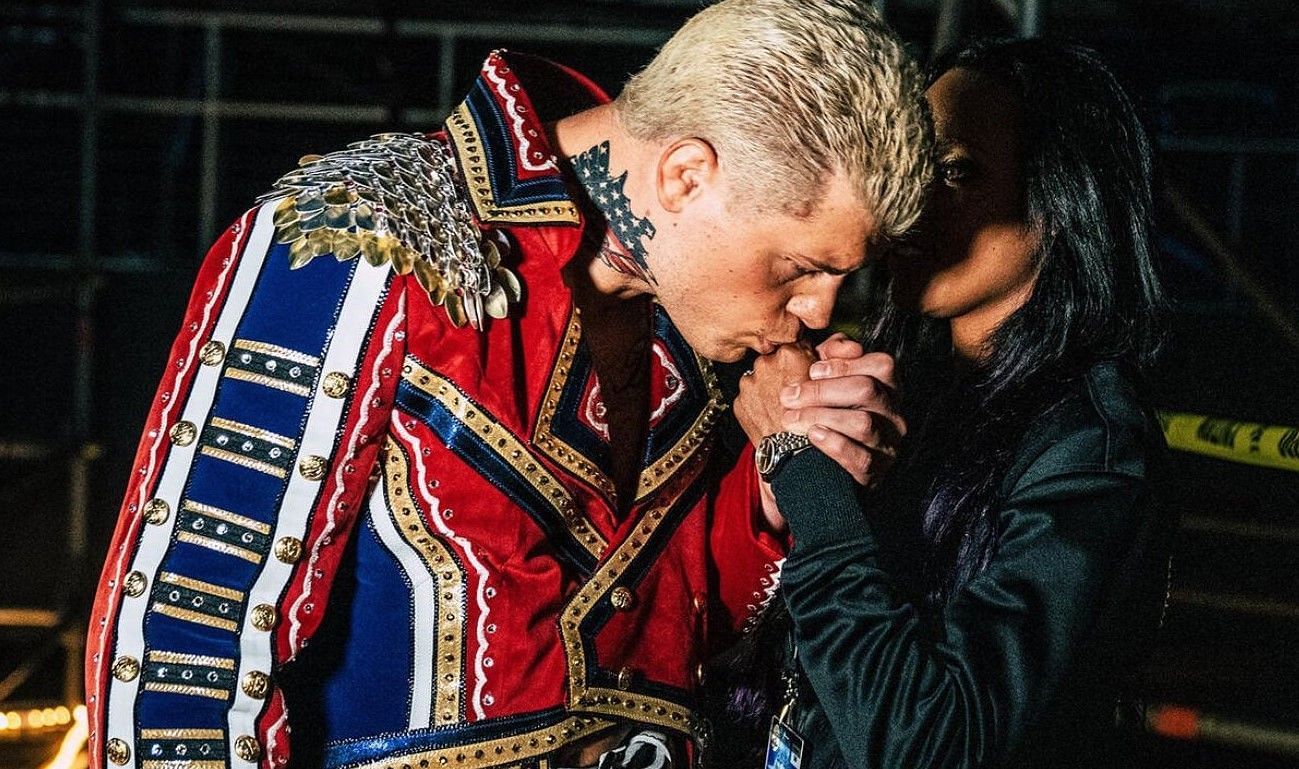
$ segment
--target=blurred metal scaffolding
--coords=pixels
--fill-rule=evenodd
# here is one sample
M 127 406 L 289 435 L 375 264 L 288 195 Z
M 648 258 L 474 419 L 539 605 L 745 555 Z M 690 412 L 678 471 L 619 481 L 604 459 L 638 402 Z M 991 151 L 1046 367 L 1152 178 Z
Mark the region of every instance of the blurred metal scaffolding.
M 254 118 L 281 121 L 330 122 L 419 127 L 437 124 L 453 108 L 457 43 L 463 40 L 508 40 L 541 43 L 563 43 L 579 40 L 587 44 L 635 46 L 652 49 L 668 39 L 672 28 L 585 25 L 556 23 L 519 25 L 502 22 L 407 19 L 385 20 L 379 18 L 126 7 L 117 12 L 116 21 L 134 26 L 199 29 L 204 34 L 202 98 L 172 98 L 103 93 L 99 88 L 103 4 L 98 0 L 88 0 L 79 15 L 84 31 L 84 87 L 82 91 L 0 90 L 0 106 L 8 105 L 80 111 L 82 120 L 82 168 L 78 252 L 70 267 L 87 267 L 95 241 L 94 214 L 98 190 L 96 174 L 100 115 L 115 112 L 170 116 L 198 116 L 202 118 L 199 242 L 210 242 L 217 230 L 217 192 L 220 187 L 219 143 L 223 119 Z M 394 111 L 388 107 L 329 103 L 244 101 L 222 98 L 222 46 L 229 30 L 281 33 L 291 32 L 352 37 L 393 37 L 439 41 L 437 101 L 435 105 Z M 0 266 L 30 267 L 35 259 L 0 253 Z M 57 255 L 39 255 L 41 266 L 60 266 L 68 260 Z M 137 269 L 143 264 L 103 261 L 98 267 Z M 54 6 L 50 13 L 66 17 L 73 9 Z

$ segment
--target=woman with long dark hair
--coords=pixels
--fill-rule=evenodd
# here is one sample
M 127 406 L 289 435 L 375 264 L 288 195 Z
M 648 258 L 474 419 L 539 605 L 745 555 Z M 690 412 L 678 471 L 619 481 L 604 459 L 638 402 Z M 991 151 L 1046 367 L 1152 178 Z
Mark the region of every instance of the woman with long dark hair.
M 862 388 L 889 389 L 893 376 L 862 377 L 855 343 L 836 338 L 822 347 L 810 381 L 782 389 L 790 355 L 761 359 L 743 380 L 735 414 L 764 457 L 778 511 L 788 523 L 794 543 L 781 577 L 784 612 L 776 612 L 755 645 L 769 644 L 775 627 L 788 685 L 775 742 L 802 744 L 801 767 L 1115 766 L 1114 708 L 1158 621 L 1164 591 L 1161 522 L 1148 498 L 1146 479 L 1163 441 L 1140 392 L 1140 373 L 1155 349 L 1162 298 L 1148 244 L 1150 148 L 1129 99 L 1094 53 L 1078 46 L 1035 40 L 979 43 L 943 61 L 928 92 L 935 125 L 937 175 L 930 204 L 913 238 L 893 249 L 873 284 L 880 287 L 865 346 L 895 357 L 898 407 L 910 428 L 892 469 L 866 491 L 823 453 L 771 438 L 807 431 L 814 447 L 827 446 L 839 419 L 869 419 L 883 433 L 900 430 L 886 418 L 804 405 L 840 399 L 848 407 Z

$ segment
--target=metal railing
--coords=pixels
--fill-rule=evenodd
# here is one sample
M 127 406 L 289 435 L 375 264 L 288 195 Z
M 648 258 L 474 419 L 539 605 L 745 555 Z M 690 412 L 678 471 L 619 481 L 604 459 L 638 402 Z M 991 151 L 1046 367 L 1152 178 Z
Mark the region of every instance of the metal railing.
M 220 185 L 219 144 L 223 119 L 243 118 L 324 123 L 334 122 L 425 127 L 437 124 L 455 104 L 456 45 L 463 41 L 502 41 L 563 44 L 579 40 L 587 44 L 643 47 L 648 51 L 665 41 L 673 31 L 667 28 L 551 23 L 518 25 L 505 23 L 411 19 L 386 20 L 364 17 L 136 8 L 124 8 L 115 14 L 115 21 L 134 26 L 203 30 L 203 75 L 198 99 L 102 93 L 99 84 L 103 10 L 98 0 L 89 0 L 80 16 L 84 28 L 85 52 L 82 91 L 0 90 L 0 105 L 76 110 L 83 116 L 80 226 L 78 256 L 88 260 L 95 238 L 94 210 L 98 192 L 97 165 L 100 114 L 114 112 L 201 118 L 198 242 L 210 242 L 217 232 L 217 196 Z M 428 107 L 396 110 L 380 105 L 274 102 L 226 99 L 222 95 L 222 50 L 229 30 L 367 37 L 385 36 L 438 41 L 436 102 Z

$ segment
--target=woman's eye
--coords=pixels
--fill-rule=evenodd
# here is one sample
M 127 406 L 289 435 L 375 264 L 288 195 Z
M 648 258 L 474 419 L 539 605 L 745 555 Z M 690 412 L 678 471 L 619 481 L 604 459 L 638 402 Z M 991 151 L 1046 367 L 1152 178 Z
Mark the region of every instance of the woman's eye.
M 969 180 L 974 171 L 973 165 L 968 159 L 960 158 L 942 160 L 939 165 L 939 174 L 943 182 L 949 185 L 955 185 Z

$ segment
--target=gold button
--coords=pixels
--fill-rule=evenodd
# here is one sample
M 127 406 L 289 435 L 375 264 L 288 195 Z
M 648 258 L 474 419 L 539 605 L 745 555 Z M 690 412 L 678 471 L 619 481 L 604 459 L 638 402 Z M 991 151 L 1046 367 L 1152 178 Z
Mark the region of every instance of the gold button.
M 250 697 L 256 699 L 263 699 L 267 696 L 270 686 L 270 681 L 269 677 L 266 673 L 254 670 L 246 674 L 242 683 L 242 690 Z
M 256 629 L 263 631 L 269 631 L 275 626 L 277 619 L 277 613 L 274 607 L 268 604 L 263 603 L 256 606 L 252 609 L 251 622 Z
M 169 435 L 173 443 L 179 446 L 186 446 L 192 443 L 197 435 L 197 429 L 193 423 L 186 421 L 180 421 L 173 426 L 169 431 Z
M 126 576 L 123 586 L 124 593 L 128 596 L 133 597 L 137 597 L 143 594 L 147 587 L 147 579 L 143 573 L 139 571 L 132 571 Z
M 704 664 L 701 663 L 696 666 L 695 675 L 696 684 L 702 686 L 706 679 L 706 670 Z
M 161 525 L 167 521 L 170 513 L 170 505 L 164 500 L 156 498 L 147 502 L 144 507 L 144 517 L 147 522 L 154 525 Z
M 634 671 L 629 667 L 623 667 L 619 672 L 617 678 L 617 687 L 621 690 L 628 690 L 631 686 L 633 679 Z
M 123 765 L 128 762 L 130 755 L 130 750 L 127 743 L 123 740 L 116 738 L 112 738 L 106 744 L 106 754 L 109 760 L 114 764 L 119 765 Z
M 631 609 L 635 602 L 635 595 L 630 589 L 624 586 L 619 586 L 613 590 L 610 596 L 611 605 L 617 610 L 622 611 L 627 611 Z
M 336 372 L 330 372 L 323 377 L 322 389 L 325 394 L 332 398 L 342 398 L 347 392 L 350 386 L 350 379 L 345 373 L 334 371 Z
M 260 745 L 254 737 L 247 735 L 241 735 L 235 741 L 235 752 L 238 757 L 246 761 L 255 762 L 260 758 L 262 750 Z
M 138 675 L 140 671 L 140 666 L 138 660 L 130 656 L 123 655 L 115 660 L 112 666 L 112 675 L 120 681 L 127 682 L 134 680 Z
M 284 537 L 277 541 L 274 548 L 274 552 L 277 559 L 284 563 L 289 564 L 295 563 L 301 558 L 303 544 L 299 539 L 292 537 Z
M 318 481 L 323 479 L 327 473 L 328 465 L 327 460 L 323 457 L 316 455 L 309 455 L 301 460 L 299 467 L 300 474 L 306 479 L 312 481 Z
M 214 340 L 208 342 L 201 348 L 200 355 L 200 359 L 203 364 L 211 366 L 221 363 L 224 359 L 226 350 L 224 344 Z

